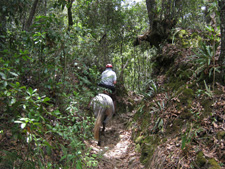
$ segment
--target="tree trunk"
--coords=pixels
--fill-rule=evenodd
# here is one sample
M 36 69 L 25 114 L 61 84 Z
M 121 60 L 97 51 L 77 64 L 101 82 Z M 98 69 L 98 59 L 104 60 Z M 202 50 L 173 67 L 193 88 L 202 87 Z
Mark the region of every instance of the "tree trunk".
M 0 15 L 1 24 L 0 25 L 0 36 L 1 34 L 0 39 L 0 51 L 3 51 L 5 42 L 5 36 L 7 31 L 6 26 L 6 17 L 4 15 Z
M 67 30 L 70 30 L 70 28 L 73 24 L 72 11 L 72 5 L 74 1 L 75 0 L 68 0 L 68 21 L 69 29 Z
M 153 24 L 153 20 L 156 19 L 157 14 L 156 9 L 156 4 L 155 0 L 146 0 L 146 4 L 147 8 L 149 21 L 150 27 L 151 28 Z
M 25 26 L 25 30 L 29 30 L 30 25 L 31 26 L 33 18 L 34 17 L 37 6 L 39 0 L 34 0 L 34 2 L 31 9 L 30 14 Z
M 221 23 L 220 27 L 221 31 L 221 48 L 219 60 L 219 64 L 221 68 L 221 80 L 224 80 L 224 76 L 225 70 L 224 71 L 225 61 L 225 0 L 220 0 L 222 1 L 217 1 L 219 2 L 218 5 L 219 3 L 220 13 L 220 17 Z
M 47 15 L 47 0 L 45 0 L 44 3 L 45 10 L 44 13 L 46 17 Z

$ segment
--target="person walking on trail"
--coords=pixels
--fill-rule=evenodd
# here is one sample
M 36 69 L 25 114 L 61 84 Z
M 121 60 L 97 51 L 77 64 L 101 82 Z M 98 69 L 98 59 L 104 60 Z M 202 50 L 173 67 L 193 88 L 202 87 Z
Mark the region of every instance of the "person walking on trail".
M 110 89 L 112 92 L 113 94 L 115 91 L 115 85 L 117 81 L 116 82 L 117 78 L 116 73 L 111 69 L 113 68 L 112 64 L 107 64 L 106 66 L 106 70 L 102 72 L 101 76 L 101 80 L 99 86 L 100 86 L 104 88 Z

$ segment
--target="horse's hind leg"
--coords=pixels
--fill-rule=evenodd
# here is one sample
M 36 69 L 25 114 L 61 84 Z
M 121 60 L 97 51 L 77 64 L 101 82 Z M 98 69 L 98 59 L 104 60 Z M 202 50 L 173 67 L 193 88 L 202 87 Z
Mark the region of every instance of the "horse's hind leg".
M 101 146 L 101 133 L 99 128 L 99 140 L 97 145 L 100 146 Z M 104 125 L 103 126 L 104 128 Z M 103 132 L 103 134 L 104 134 L 104 133 Z
M 114 100 L 113 102 L 114 106 L 114 110 L 113 117 L 115 117 L 116 113 L 116 101 Z
M 101 146 L 101 141 L 99 140 L 97 145 L 100 146 Z
M 101 146 L 101 133 L 99 128 L 99 137 L 98 144 L 96 145 Z
M 101 146 L 101 140 L 100 142 L 101 138 L 101 134 L 100 133 L 102 132 L 99 132 L 99 140 L 97 145 L 100 146 Z M 106 124 L 107 123 L 103 122 L 102 135 L 104 135 L 104 132 Z
M 105 130 L 106 123 L 107 115 L 105 115 L 104 119 L 102 124 L 103 124 L 102 132 L 106 131 Z
M 105 115 L 104 118 L 103 122 L 102 123 L 103 126 L 102 131 L 102 135 L 104 135 L 104 133 L 107 121 L 108 121 L 107 118 L 109 116 Z M 101 133 L 100 131 L 99 134 L 99 140 L 97 145 L 100 146 L 101 144 L 101 140 L 100 142 L 101 138 L 100 132 Z
M 103 124 L 102 132 L 106 131 L 105 130 L 106 123 L 104 121 Z

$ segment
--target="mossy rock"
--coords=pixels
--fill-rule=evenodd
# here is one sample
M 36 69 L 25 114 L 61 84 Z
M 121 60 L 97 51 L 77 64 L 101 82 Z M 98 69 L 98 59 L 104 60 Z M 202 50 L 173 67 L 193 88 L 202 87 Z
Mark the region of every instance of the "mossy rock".
M 141 129 L 144 130 L 149 127 L 151 117 L 149 113 L 147 113 L 147 112 L 143 114 L 142 118 Z
M 200 151 L 199 153 L 198 151 L 196 158 L 196 162 L 197 166 L 201 168 L 201 167 L 205 166 L 205 165 L 207 162 L 207 160 L 204 155 L 202 151 Z
M 183 124 L 184 124 L 182 119 L 175 119 L 172 123 L 174 124 L 171 126 L 169 125 L 165 128 L 168 128 L 166 130 L 166 134 L 169 135 L 173 135 L 179 133 L 180 130 Z
M 134 124 L 134 122 L 131 122 L 128 126 L 128 128 L 132 128 L 133 130 L 131 138 L 133 141 L 137 139 L 138 136 L 140 136 L 141 130 L 137 129 L 137 127 L 135 128 L 133 128 Z
M 140 104 L 137 108 L 136 107 L 137 111 L 135 114 L 133 119 L 135 120 L 133 121 L 138 121 L 139 118 L 143 116 L 144 112 L 146 111 L 146 107 L 144 103 Z
M 193 73 L 192 69 L 191 69 L 193 65 L 189 62 L 180 62 L 178 65 L 176 64 L 171 65 L 170 67 L 166 73 L 166 77 L 170 78 L 170 82 L 176 82 L 174 81 L 180 82 L 182 79 L 184 82 L 185 85 L 186 83 L 186 81 L 190 80 L 190 78 L 193 74 Z M 179 54 L 182 55 L 182 54 L 183 53 Z
M 144 138 L 144 136 L 140 136 L 136 138 L 135 141 L 136 144 L 140 143 Z
M 217 163 L 215 159 L 211 158 L 213 159 L 209 159 L 208 161 L 209 165 L 209 168 L 207 169 L 220 169 L 221 168 L 219 164 Z
M 221 168 L 219 164 L 218 164 L 214 158 L 211 158 L 209 159 L 205 157 L 203 152 L 201 150 L 199 153 L 198 151 L 195 162 L 199 169 L 200 168 L 215 169 L 219 169 Z
M 181 40 L 182 44 L 181 44 L 183 48 L 188 48 L 189 46 L 188 40 L 184 39 Z
M 216 135 L 216 137 L 218 140 L 225 139 L 225 131 L 219 131 Z
M 141 152 L 141 148 L 140 144 L 136 144 L 136 145 L 135 151 L 137 152 Z
M 190 46 L 195 48 L 199 47 L 202 42 L 202 37 L 200 36 L 199 35 L 197 32 L 193 32 L 190 37 L 191 38 L 190 45 Z
M 191 118 L 193 115 L 190 110 L 187 109 L 185 110 L 182 112 L 181 111 L 180 118 L 183 119 L 191 119 Z M 187 100 L 187 102 L 188 102 L 188 101 Z M 190 103 L 189 102 L 189 104 L 190 104 Z
M 202 105 L 204 108 L 204 114 L 202 115 L 206 116 L 210 115 L 210 114 L 212 111 L 211 105 L 213 104 L 213 100 L 209 99 L 204 99 L 201 104 L 202 104 Z
M 148 162 L 149 158 L 150 160 L 153 155 L 155 150 L 155 148 L 159 145 L 160 141 L 160 138 L 156 135 L 153 135 L 149 136 L 142 140 L 141 144 L 142 144 L 141 158 L 140 159 L 143 164 L 146 164 L 144 163 Z
M 150 144 L 148 143 L 155 144 L 159 144 L 160 140 L 160 138 L 156 135 L 150 135 L 152 136 L 148 136 L 143 140 L 143 144 L 144 143 Z
M 148 128 L 150 122 L 151 116 L 151 114 L 149 112 L 149 107 L 148 107 L 143 104 L 144 105 L 140 105 L 138 110 L 136 114 L 134 115 L 133 119 L 134 121 L 138 121 L 139 122 L 139 126 L 140 126 L 142 131 L 146 129 L 147 128 Z
M 186 83 L 185 82 L 181 80 L 176 80 L 178 81 L 171 82 L 167 84 L 166 83 L 166 87 L 169 87 L 167 88 L 172 89 L 173 92 L 175 90 L 176 91 L 182 86 Z M 173 76 L 172 79 L 174 79 Z
M 179 102 L 180 106 L 182 106 L 186 105 L 188 109 L 189 108 L 192 106 L 192 103 L 195 97 L 194 91 L 192 89 L 188 88 L 185 88 L 184 87 L 180 88 L 177 92 L 176 95 L 179 95 L 180 103 Z
M 140 161 L 144 164 L 146 164 L 147 163 L 150 158 L 151 160 L 152 155 L 153 156 L 156 146 L 157 145 L 152 144 L 152 146 L 149 142 L 149 144 L 144 144 L 142 147 L 141 152 L 141 156 Z
M 186 86 L 184 86 L 178 89 L 180 90 L 177 91 L 177 95 L 179 95 L 181 92 L 182 94 L 180 97 L 181 101 L 182 99 L 193 98 L 195 97 L 195 95 L 193 90 L 189 88 L 186 88 Z
M 188 34 L 187 30 L 181 29 L 178 34 L 179 39 L 180 38 L 187 37 L 188 35 Z
M 178 37 L 181 42 L 182 47 L 186 48 L 189 46 L 189 42 L 188 38 L 189 40 L 188 32 L 185 30 L 180 30 L 178 34 Z
M 132 112 L 133 109 L 134 111 L 135 105 L 135 104 L 133 100 L 134 99 L 128 98 L 128 102 L 127 107 L 128 110 L 125 111 Z
M 194 98 L 193 97 L 195 96 L 193 90 L 189 88 L 185 88 L 183 91 L 183 95 L 190 97 Z

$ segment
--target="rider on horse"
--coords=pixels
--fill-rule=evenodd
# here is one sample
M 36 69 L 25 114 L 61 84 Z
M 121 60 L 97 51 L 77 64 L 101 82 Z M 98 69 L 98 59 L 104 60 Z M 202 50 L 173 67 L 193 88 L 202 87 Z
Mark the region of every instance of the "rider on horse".
M 102 131 L 104 132 L 107 121 L 111 119 L 115 114 L 115 96 L 114 98 L 115 92 L 115 86 L 117 78 L 116 74 L 112 69 L 112 64 L 107 64 L 106 66 L 106 70 L 102 72 L 101 76 L 101 80 L 99 84 L 99 86 L 112 91 L 112 93 L 105 90 L 104 91 L 105 94 L 100 93 L 92 99 L 88 106 L 88 107 L 92 106 L 96 120 L 94 130 L 94 137 L 98 142 L 99 147 L 101 143 L 100 139 L 100 135 L 99 128 L 100 130 L 100 125 L 103 124 L 103 128 Z
M 116 73 L 111 69 L 113 68 L 112 64 L 108 64 L 106 65 L 106 69 L 103 73 L 102 71 L 101 78 L 101 80 L 99 86 L 103 87 L 107 89 L 110 89 L 112 92 L 113 94 L 115 91 L 115 86 L 117 78 Z
M 99 86 L 104 88 L 109 89 L 113 92 L 109 93 L 107 91 L 103 92 L 108 95 L 112 98 L 114 105 L 115 109 L 116 107 L 116 103 L 115 90 L 115 86 L 117 78 L 116 73 L 111 69 L 113 68 L 112 64 L 107 64 L 106 67 L 105 71 L 102 72 L 101 76 L 101 80 Z

